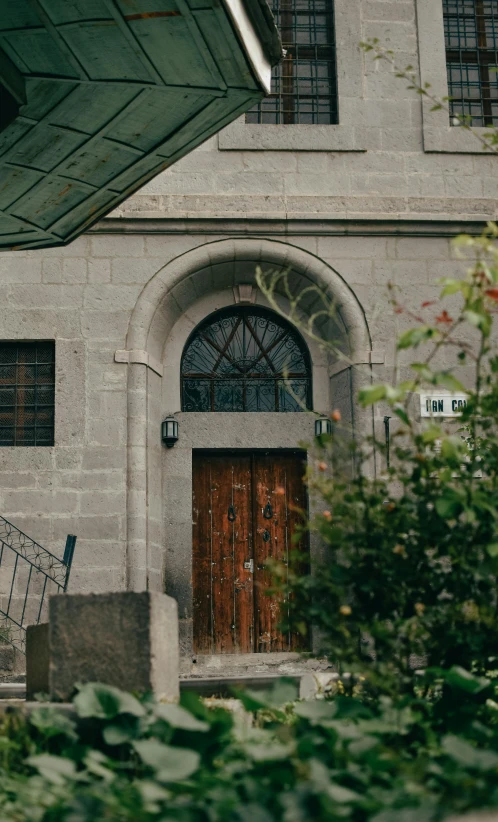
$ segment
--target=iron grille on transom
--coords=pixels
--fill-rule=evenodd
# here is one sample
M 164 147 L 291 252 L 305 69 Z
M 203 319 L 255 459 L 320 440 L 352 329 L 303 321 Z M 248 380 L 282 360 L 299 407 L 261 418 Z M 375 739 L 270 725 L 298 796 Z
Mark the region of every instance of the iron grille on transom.
M 272 93 L 246 115 L 246 123 L 283 124 L 334 124 L 338 122 L 335 42 L 333 0 L 272 0 L 271 5 L 286 53 L 285 59 L 272 71 Z
M 467 122 L 473 126 L 498 125 L 498 75 L 495 69 L 498 65 L 498 0 L 443 0 L 443 8 L 446 46 L 446 56 L 450 102 L 450 123 L 457 126 L 456 115 L 465 117 Z
M 35 342 L 0 342 L 0 446 L 50 446 L 54 444 L 55 349 L 55 343 L 51 341 Z
M 210 317 L 193 332 L 185 348 L 181 366 L 182 388 L 182 411 L 256 412 L 300 411 L 311 407 L 311 371 L 309 355 L 300 335 L 284 320 L 271 312 L 258 307 L 237 307 L 223 310 Z

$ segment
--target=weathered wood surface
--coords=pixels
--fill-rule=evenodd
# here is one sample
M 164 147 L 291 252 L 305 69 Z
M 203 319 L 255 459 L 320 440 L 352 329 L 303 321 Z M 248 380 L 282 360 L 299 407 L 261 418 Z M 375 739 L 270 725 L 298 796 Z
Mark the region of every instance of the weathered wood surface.
M 193 543 L 194 649 L 202 653 L 238 653 L 288 651 L 303 647 L 303 639 L 297 635 L 283 634 L 278 627 L 282 608 L 287 607 L 281 597 L 269 596 L 265 593 L 272 583 L 271 573 L 265 567 L 268 558 L 292 564 L 292 553 L 297 547 L 291 542 L 299 519 L 299 511 L 306 508 L 306 492 L 302 481 L 303 457 L 300 453 L 272 452 L 234 453 L 222 452 L 210 454 L 200 452 L 193 457 Z

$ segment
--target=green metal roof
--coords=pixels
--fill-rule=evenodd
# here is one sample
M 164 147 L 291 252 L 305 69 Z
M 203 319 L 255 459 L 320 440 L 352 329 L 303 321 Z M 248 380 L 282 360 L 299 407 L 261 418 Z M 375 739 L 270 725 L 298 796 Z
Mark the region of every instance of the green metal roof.
M 69 242 L 152 178 L 255 104 L 269 91 L 271 66 L 279 61 L 282 47 L 266 0 L 13 0 L 0 2 L 0 249 L 45 247 Z

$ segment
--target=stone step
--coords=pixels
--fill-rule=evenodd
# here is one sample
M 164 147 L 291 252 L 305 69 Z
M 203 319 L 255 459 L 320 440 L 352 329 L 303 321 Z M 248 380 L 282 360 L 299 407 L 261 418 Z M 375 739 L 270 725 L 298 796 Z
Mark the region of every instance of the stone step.
M 273 652 L 271 653 L 203 655 L 197 655 L 191 658 L 183 657 L 180 661 L 180 676 L 184 679 L 231 677 L 270 675 L 279 676 L 300 676 L 315 671 L 324 671 L 330 668 L 327 660 L 303 656 L 298 653 Z

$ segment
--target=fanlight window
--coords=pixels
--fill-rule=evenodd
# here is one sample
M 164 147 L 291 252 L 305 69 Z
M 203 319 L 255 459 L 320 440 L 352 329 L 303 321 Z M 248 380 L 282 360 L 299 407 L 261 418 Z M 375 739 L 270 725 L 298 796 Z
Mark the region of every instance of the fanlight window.
M 195 330 L 185 347 L 181 368 L 182 390 L 182 407 L 183 411 L 252 412 L 294 412 L 311 408 L 311 371 L 309 354 L 299 334 L 284 320 L 266 309 L 251 307 L 238 307 L 221 311 L 210 317 Z

